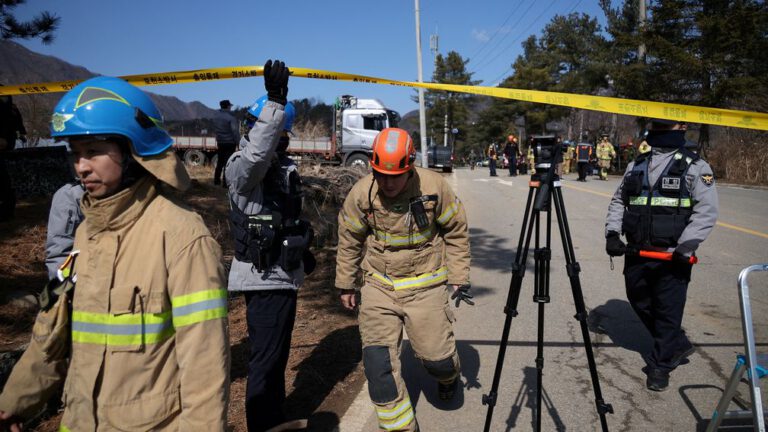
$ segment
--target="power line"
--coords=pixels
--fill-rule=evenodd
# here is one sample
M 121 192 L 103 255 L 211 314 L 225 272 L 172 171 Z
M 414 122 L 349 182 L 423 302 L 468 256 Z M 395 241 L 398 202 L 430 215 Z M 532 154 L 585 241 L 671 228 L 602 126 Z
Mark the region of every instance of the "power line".
M 541 12 L 534 20 L 532 20 L 526 29 L 521 32 L 519 36 L 503 49 L 499 53 L 503 53 L 507 51 L 512 47 L 523 37 L 527 34 L 530 30 L 555 4 L 557 0 L 553 0 L 548 7 Z M 474 72 L 475 73 L 491 64 L 494 60 L 500 56 L 500 54 L 495 57 L 492 57 L 481 65 L 478 65 Z
M 513 66 L 509 65 L 511 66 L 506 67 L 502 73 L 491 81 L 491 83 L 497 82 L 502 78 L 508 73 L 512 70 Z M 568 12 L 568 16 L 569 15 L 575 11 L 579 6 L 583 0 L 579 0 Z M 505 51 L 510 48 L 508 46 L 504 51 Z M 538 17 L 537 20 L 538 22 Z
M 513 32 L 508 32 L 510 33 L 505 34 L 504 37 L 498 40 L 491 50 L 486 52 L 481 58 L 477 59 L 477 64 L 482 63 L 489 55 L 493 54 L 493 50 L 508 38 Z M 512 27 L 517 28 L 531 9 L 536 3 L 536 0 L 533 0 L 528 6 L 528 8 L 522 14 Z M 553 5 L 556 0 L 552 0 Z M 493 56 L 490 57 L 493 59 Z
M 517 8 L 513 8 L 501 26 L 497 28 L 492 37 L 483 43 L 479 50 L 478 50 L 471 56 L 469 58 L 473 58 L 481 53 L 500 32 L 511 18 Z

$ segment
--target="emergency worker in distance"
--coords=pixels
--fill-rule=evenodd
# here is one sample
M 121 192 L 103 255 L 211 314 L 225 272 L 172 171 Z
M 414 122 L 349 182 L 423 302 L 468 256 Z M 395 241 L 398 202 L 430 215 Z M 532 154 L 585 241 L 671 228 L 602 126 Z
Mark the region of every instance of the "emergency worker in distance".
M 85 219 L 75 233 L 74 248 L 40 298 L 43 307 L 34 325 L 31 343 L 14 369 L 0 398 L 0 431 L 37 412 L 45 401 L 63 384 L 63 416 L 60 431 L 136 431 L 225 430 L 229 390 L 229 346 L 227 324 L 227 302 L 220 248 L 199 216 L 182 205 L 167 187 L 183 191 L 189 187 L 190 178 L 172 148 L 172 138 L 163 130 L 161 114 L 145 93 L 119 78 L 99 77 L 87 80 L 70 90 L 57 104 L 52 119 L 52 136 L 69 140 L 78 176 L 86 189 L 81 205 Z
M 570 174 L 571 168 L 571 163 L 573 159 L 574 155 L 574 148 L 569 141 L 563 144 L 566 146 L 565 152 L 563 154 L 563 174 Z
M 229 291 L 244 293 L 250 350 L 245 406 L 248 430 L 252 432 L 287 427 L 289 421 L 283 410 L 285 398 L 285 376 L 297 306 L 297 291 L 308 273 L 314 268 L 314 260 L 308 250 L 313 235 L 309 223 L 300 219 L 302 204 L 301 180 L 296 165 L 286 154 L 295 113 L 293 105 L 287 101 L 289 70 L 282 62 L 268 60 L 264 67 L 264 81 L 267 94 L 259 98 L 247 111 L 239 150 L 232 155 L 225 168 L 231 210 L 229 220 L 234 242 L 235 254 L 229 276 Z
M 610 142 L 607 134 L 601 134 L 601 140 L 598 144 L 596 150 L 598 160 L 599 174 L 599 178 L 602 180 L 607 180 L 607 175 L 612 161 L 616 154 L 614 147 Z
M 593 145 L 587 142 L 579 142 L 576 146 L 576 155 L 578 175 L 577 181 L 586 182 L 588 173 L 591 169 L 590 165 L 590 161 L 592 157 L 593 149 Z
M 497 162 L 498 158 L 498 152 L 496 142 L 490 144 L 487 150 L 487 154 L 489 162 L 489 170 L 490 176 L 497 176 L 496 169 Z
M 718 212 L 718 199 L 712 169 L 704 160 L 686 148 L 684 125 L 673 121 L 654 119 L 647 139 L 652 151 L 641 154 L 628 166 L 623 179 L 610 203 L 606 223 L 606 251 L 611 257 L 625 255 L 624 272 L 627 296 L 632 307 L 652 336 L 654 344 L 651 353 L 647 356 L 646 387 L 654 391 L 664 391 L 668 386 L 670 372 L 695 351 L 681 327 L 682 318 L 696 249 L 707 237 L 716 223 Z M 620 238 L 621 233 L 627 237 L 627 246 Z
M 372 162 L 373 172 L 356 183 L 347 197 L 339 216 L 339 242 L 337 252 L 336 281 L 343 306 L 351 310 L 357 306 L 355 298 L 356 274 L 362 268 L 364 282 L 361 292 L 359 323 L 363 346 L 363 361 L 371 399 L 375 407 L 380 429 L 388 431 L 416 431 L 418 427 L 406 387 L 402 378 L 399 358 L 404 326 L 414 351 L 430 375 L 438 381 L 438 397 L 443 400 L 452 399 L 459 382 L 460 367 L 452 324 L 455 319 L 449 304 L 449 289 L 457 307 L 462 300 L 472 305 L 469 287 L 470 251 L 467 223 L 463 206 L 443 177 L 429 170 L 413 167 L 415 152 L 411 138 L 403 129 L 389 128 L 381 131 L 374 140 Z

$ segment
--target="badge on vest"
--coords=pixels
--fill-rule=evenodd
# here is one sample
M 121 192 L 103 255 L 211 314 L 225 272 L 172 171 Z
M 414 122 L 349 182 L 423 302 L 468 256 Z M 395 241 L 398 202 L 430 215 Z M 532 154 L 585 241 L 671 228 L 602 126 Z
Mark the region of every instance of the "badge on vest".
M 680 178 L 678 177 L 663 177 L 662 180 L 661 189 L 664 190 L 680 190 Z
M 711 186 L 714 182 L 714 176 L 710 174 L 708 175 L 702 175 L 701 178 L 703 182 L 706 186 Z

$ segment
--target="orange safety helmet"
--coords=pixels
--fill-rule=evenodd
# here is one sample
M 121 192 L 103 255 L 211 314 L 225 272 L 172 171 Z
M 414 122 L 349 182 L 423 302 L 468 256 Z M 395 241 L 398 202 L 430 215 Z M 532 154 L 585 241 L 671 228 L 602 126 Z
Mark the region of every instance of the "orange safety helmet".
M 398 175 L 409 171 L 413 166 L 415 160 L 416 154 L 415 148 L 412 139 L 406 130 L 398 128 L 386 128 L 379 132 L 373 141 L 372 150 L 371 166 L 376 171 L 383 174 L 392 175 Z

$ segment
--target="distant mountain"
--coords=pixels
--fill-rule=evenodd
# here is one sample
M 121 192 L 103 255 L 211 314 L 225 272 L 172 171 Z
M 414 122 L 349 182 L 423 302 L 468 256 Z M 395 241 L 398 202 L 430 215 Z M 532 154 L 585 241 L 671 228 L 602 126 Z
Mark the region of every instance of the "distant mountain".
M 0 40 L 0 82 L 7 85 L 43 82 L 49 82 L 85 79 L 99 75 L 80 66 L 76 66 L 52 56 L 43 55 L 29 50 L 15 42 Z M 211 118 L 216 111 L 196 101 L 189 103 L 182 101 L 175 97 L 158 95 L 151 92 L 147 92 L 161 112 L 165 120 L 178 121 L 192 120 L 202 118 Z M 14 101 L 21 110 L 26 122 L 33 122 L 38 118 L 47 118 L 63 93 L 29 96 L 25 95 L 15 97 Z M 34 99 L 31 102 L 24 99 Z M 33 125 L 32 129 L 38 129 Z

